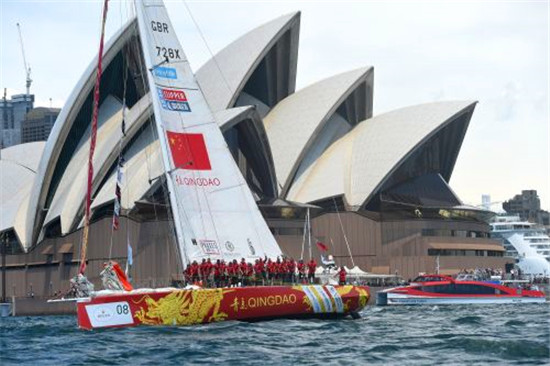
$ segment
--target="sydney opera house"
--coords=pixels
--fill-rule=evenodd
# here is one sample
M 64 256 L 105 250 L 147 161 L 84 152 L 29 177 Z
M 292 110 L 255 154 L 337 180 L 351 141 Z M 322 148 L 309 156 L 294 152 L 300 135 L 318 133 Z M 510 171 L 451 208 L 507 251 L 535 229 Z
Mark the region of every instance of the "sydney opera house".
M 503 248 L 488 236 L 490 212 L 463 204 L 448 184 L 476 103 L 472 101 L 448 101 L 411 106 L 373 116 L 374 68 L 368 66 L 329 77 L 296 91 L 300 13 L 292 13 L 278 18 L 251 31 L 231 43 L 196 71 L 196 76 L 233 155 L 277 241 L 289 256 L 301 258 L 306 212 L 310 211 L 313 240 L 325 243 L 338 264 L 355 265 L 368 272 L 413 277 L 420 272 L 456 272 L 463 268 L 484 267 L 504 268 Z M 139 285 L 164 285 L 181 278 L 181 265 L 177 260 L 158 141 L 152 121 L 152 110 L 135 20 L 128 22 L 106 45 L 99 115 L 98 143 L 94 163 L 92 222 L 89 249 L 89 278 L 96 283 L 112 239 L 114 258 L 125 262 L 128 241 L 133 246 L 134 280 Z M 67 100 L 47 142 L 37 142 L 10 147 L 1 151 L 0 167 L 2 172 L 0 233 L 7 244 L 7 291 L 9 295 L 46 294 L 65 288 L 77 270 L 84 211 L 91 109 L 96 60 L 92 60 Z M 117 232 L 111 230 L 118 152 L 125 158 L 121 226 Z M 124 112 L 126 134 L 122 139 L 121 125 Z M 319 262 L 319 253 L 314 245 L 313 254 Z

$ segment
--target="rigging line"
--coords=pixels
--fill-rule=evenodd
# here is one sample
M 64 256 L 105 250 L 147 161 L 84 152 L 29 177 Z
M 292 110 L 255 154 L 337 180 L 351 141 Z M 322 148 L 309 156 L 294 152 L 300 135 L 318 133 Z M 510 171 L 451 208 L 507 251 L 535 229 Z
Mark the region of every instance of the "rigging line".
M 348 250 L 351 262 L 353 267 L 355 267 L 355 265 L 351 250 L 349 244 L 346 234 L 344 230 L 342 221 L 340 215 L 337 205 L 335 197 L 333 196 L 332 198 L 334 203 L 337 214 L 339 221 L 342 233 Z
M 241 175 L 243 182 L 239 186 L 241 193 L 241 199 L 244 200 L 245 205 L 248 206 L 249 212 L 254 212 L 254 210 L 260 211 L 254 199 L 252 200 L 255 207 L 251 207 L 250 201 L 246 197 L 247 192 L 244 190 L 250 189 L 246 183 L 246 179 Z M 252 215 L 251 219 L 253 228 L 256 233 L 257 239 L 260 246 L 263 252 L 264 256 L 266 256 L 266 251 L 264 246 L 262 242 L 262 238 L 258 229 L 256 221 Z M 241 174 L 238 165 L 234 163 L 234 171 L 236 168 L 237 178 Z M 260 216 L 261 218 L 261 212 L 258 212 Z M 243 186 L 246 185 L 246 188 Z M 232 160 L 232 155 L 231 158 Z
M 311 223 L 310 210 L 308 206 L 307 210 L 308 222 L 308 245 L 310 261 L 312 258 L 312 254 L 311 237 L 312 233 L 311 232 Z
M 126 44 L 121 52 L 122 56 L 123 80 L 122 112 L 121 130 L 121 134 L 118 145 L 118 154 L 116 176 L 116 181 L 115 185 L 119 190 L 123 189 L 118 185 L 123 183 L 119 181 L 119 170 L 122 171 L 123 151 L 123 142 L 125 138 L 126 108 L 127 85 L 128 77 L 128 55 L 127 46 Z M 120 196 L 115 198 L 115 205 L 113 215 L 113 220 L 111 226 L 111 232 L 109 252 L 109 261 L 112 257 L 114 231 L 115 215 L 118 215 L 117 221 L 119 221 L 122 208 L 122 193 Z M 116 200 L 118 200 L 118 213 L 116 213 Z M 115 187 L 115 196 L 117 191 Z
M 210 55 L 223 80 L 225 85 L 230 93 L 234 92 L 233 91 L 228 82 L 221 68 L 208 43 L 202 31 L 194 17 L 192 12 L 186 1 L 187 0 L 182 0 L 182 1 L 188 12 L 190 16 L 190 17 L 194 24 Z M 198 79 L 197 82 L 198 84 Z
M 305 242 L 307 226 L 307 213 L 306 211 L 306 215 L 304 223 L 303 234 L 302 246 L 301 251 L 301 255 L 300 259 L 303 260 L 304 253 L 305 249 Z

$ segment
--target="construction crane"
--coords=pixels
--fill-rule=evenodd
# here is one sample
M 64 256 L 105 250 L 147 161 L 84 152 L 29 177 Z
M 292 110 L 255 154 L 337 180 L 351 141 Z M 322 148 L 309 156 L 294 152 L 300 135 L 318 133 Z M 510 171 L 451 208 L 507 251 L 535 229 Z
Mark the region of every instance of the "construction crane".
M 27 65 L 24 48 L 23 41 L 20 24 L 19 23 L 15 24 L 17 25 L 19 36 L 20 43 L 23 59 L 26 76 L 26 95 L 28 96 L 30 93 L 30 88 L 32 81 L 31 76 L 30 78 L 31 73 L 31 69 L 29 65 L 28 67 Z

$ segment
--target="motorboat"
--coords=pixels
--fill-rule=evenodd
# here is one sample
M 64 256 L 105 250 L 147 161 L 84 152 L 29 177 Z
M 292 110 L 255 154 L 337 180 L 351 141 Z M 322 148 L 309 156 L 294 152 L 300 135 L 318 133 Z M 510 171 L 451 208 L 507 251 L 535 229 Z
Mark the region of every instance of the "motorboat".
M 377 293 L 377 305 L 414 305 L 427 304 L 431 305 L 450 304 L 493 304 L 516 303 L 542 303 L 546 301 L 545 294 L 537 289 L 514 288 L 505 286 L 494 281 L 464 280 L 457 280 L 449 276 L 439 275 L 424 275 L 416 278 L 408 285 L 387 289 Z

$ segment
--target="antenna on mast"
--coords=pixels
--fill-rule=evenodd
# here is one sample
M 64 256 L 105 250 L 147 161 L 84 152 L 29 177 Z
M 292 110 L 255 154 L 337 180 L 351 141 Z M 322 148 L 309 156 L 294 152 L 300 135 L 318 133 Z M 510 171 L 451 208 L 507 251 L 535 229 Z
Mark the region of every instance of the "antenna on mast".
M 26 95 L 28 96 L 30 93 L 30 87 L 32 83 L 32 80 L 30 76 L 31 74 L 31 70 L 30 66 L 27 65 L 24 48 L 22 35 L 21 31 L 21 27 L 19 23 L 16 23 L 18 30 L 19 37 L 20 43 L 23 59 L 26 76 Z

